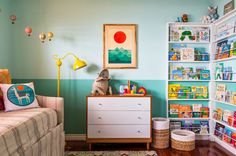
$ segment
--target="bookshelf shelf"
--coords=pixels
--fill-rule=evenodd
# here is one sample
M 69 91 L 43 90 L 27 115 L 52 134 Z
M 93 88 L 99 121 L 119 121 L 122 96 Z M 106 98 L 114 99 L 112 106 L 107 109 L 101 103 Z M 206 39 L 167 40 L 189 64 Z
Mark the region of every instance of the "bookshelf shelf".
M 221 123 L 220 124 L 225 126 L 231 129 L 236 132 L 236 128 L 228 125 L 227 123 L 213 119 L 211 119 L 215 122 Z
M 209 101 L 211 99 L 168 99 L 168 101 Z
M 216 43 L 217 42 L 223 41 L 229 38 L 236 36 L 236 33 L 232 33 L 230 34 L 225 36 L 217 39 L 214 41 L 212 41 Z
M 236 147 L 235 149 L 232 145 L 225 142 L 216 137 L 214 134 L 211 134 L 211 135 L 215 142 L 216 142 L 222 146 L 229 151 L 230 151 L 235 154 L 236 151 Z
M 184 42 L 174 41 L 170 41 L 169 44 L 209 44 L 211 42 Z
M 168 118 L 171 120 L 210 120 L 210 118 Z
M 212 101 L 216 102 L 228 105 L 235 106 L 236 108 L 236 104 L 234 104 L 222 101 L 214 100 Z
M 167 61 L 170 63 L 210 63 L 210 61 Z
M 167 80 L 170 82 L 210 82 L 210 80 Z
M 216 82 L 229 83 L 235 83 L 236 81 L 236 80 L 212 80 L 212 82 Z
M 227 61 L 236 60 L 236 56 L 232 57 L 231 57 L 223 59 L 213 60 L 213 63 L 215 63 Z

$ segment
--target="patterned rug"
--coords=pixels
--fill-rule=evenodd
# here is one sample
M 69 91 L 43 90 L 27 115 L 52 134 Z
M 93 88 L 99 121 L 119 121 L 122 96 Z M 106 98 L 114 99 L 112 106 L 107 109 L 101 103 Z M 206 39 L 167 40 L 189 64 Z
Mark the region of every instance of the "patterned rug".
M 69 152 L 65 152 L 65 156 L 157 156 L 157 153 L 154 151 L 67 151 Z

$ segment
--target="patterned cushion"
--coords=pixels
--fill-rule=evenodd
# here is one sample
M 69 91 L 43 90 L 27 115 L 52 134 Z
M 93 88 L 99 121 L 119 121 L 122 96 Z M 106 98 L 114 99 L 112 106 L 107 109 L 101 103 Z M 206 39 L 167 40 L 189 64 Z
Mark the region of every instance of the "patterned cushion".
M 1 90 L 2 88 L 4 103 L 5 107 L 5 111 L 9 111 L 22 109 L 39 107 L 35 94 L 34 87 L 33 83 L 28 83 L 26 84 L 0 84 Z
M 11 84 L 11 79 L 8 69 L 0 69 L 0 84 Z M 0 90 L 0 110 L 3 110 L 4 109 L 3 96 L 1 89 Z

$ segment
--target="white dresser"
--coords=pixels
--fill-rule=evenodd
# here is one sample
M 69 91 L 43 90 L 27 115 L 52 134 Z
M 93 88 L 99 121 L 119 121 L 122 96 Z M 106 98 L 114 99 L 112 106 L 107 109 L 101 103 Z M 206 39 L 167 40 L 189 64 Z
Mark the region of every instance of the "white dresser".
M 151 96 L 121 96 L 117 95 L 117 96 L 111 95 L 113 96 L 87 96 L 87 142 L 89 145 L 90 151 L 92 143 L 147 143 L 147 149 L 149 149 L 149 144 L 152 140 L 151 136 L 151 115 L 152 109 L 151 100 Z

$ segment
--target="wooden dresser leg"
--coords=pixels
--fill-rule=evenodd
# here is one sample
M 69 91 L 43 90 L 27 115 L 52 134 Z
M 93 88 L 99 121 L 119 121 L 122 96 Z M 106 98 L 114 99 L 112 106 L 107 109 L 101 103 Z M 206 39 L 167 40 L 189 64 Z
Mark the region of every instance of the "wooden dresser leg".
M 150 147 L 150 143 L 147 143 L 146 146 L 146 147 L 148 151 Z
M 92 143 L 89 143 L 89 151 L 93 150 L 92 149 Z

